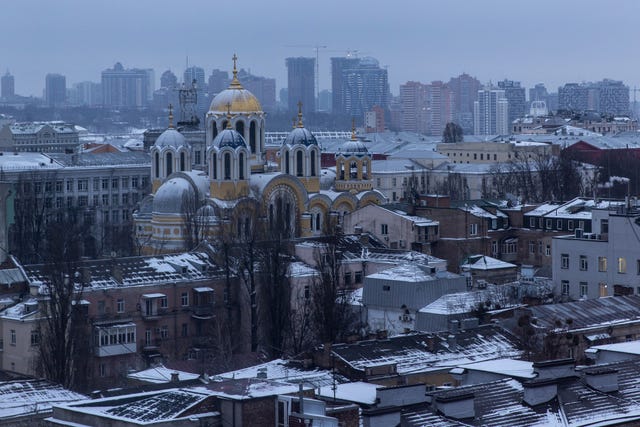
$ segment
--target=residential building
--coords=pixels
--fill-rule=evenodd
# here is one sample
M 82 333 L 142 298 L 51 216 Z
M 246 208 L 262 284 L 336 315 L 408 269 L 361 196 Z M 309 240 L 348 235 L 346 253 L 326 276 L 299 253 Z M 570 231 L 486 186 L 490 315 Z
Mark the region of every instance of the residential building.
M 160 88 L 165 88 L 173 90 L 178 87 L 178 82 L 177 77 L 171 70 L 167 70 L 162 73 L 160 80 Z
M 482 86 L 479 80 L 465 73 L 457 77 L 451 78 L 447 84 L 453 95 L 453 118 L 455 122 L 461 126 L 465 134 L 470 134 L 474 133 L 474 104 L 478 97 L 478 93 Z
M 446 155 L 452 163 L 474 164 L 483 163 L 493 164 L 511 162 L 528 159 L 538 159 L 550 156 L 558 156 L 560 152 L 560 146 L 544 142 L 522 141 L 510 139 L 506 140 L 479 142 L 437 143 L 437 151 L 441 154 Z
M 394 210 L 377 205 L 370 205 L 356 210 L 344 216 L 343 223 L 343 231 L 350 234 L 360 232 L 368 232 L 391 249 L 409 249 L 429 254 L 431 253 L 431 247 L 438 239 L 438 222 L 427 218 L 410 215 L 398 210 Z
M 426 86 L 420 82 L 410 81 L 400 86 L 400 102 L 402 106 L 402 130 L 412 132 L 426 133 L 426 110 L 427 106 L 426 93 Z
M 3 127 L 0 131 L 0 150 L 11 152 L 36 152 L 40 153 L 47 152 L 77 152 L 80 148 L 79 134 L 78 129 L 75 125 L 59 121 L 53 121 L 49 122 L 28 122 L 14 123 Z
M 577 112 L 589 110 L 612 115 L 628 115 L 630 106 L 629 99 L 629 87 L 622 82 L 608 79 L 594 83 L 568 83 L 558 89 L 559 105 L 558 109 L 567 110 L 571 110 Z
M 356 68 L 348 68 L 343 71 L 342 82 L 342 93 L 341 98 L 344 105 L 344 112 L 353 117 L 363 117 L 365 112 L 370 110 L 376 105 L 385 110 L 388 108 L 389 102 L 388 97 L 389 91 L 387 69 L 379 67 L 379 63 L 376 59 L 369 57 L 361 58 Z
M 525 88 L 521 86 L 520 82 L 506 79 L 498 82 L 498 88 L 504 90 L 505 97 L 508 102 L 508 120 L 509 126 L 515 120 L 525 116 L 527 109 Z
M 218 69 L 214 69 L 208 79 L 208 88 L 210 95 L 214 96 L 221 92 L 227 88 L 230 82 L 229 75 L 227 71 L 222 71 Z
M 239 77 L 248 91 L 254 94 L 261 104 L 265 111 L 270 112 L 275 111 L 276 105 L 276 83 L 275 79 L 253 75 L 241 69 L 238 74 Z
M 45 80 L 45 92 L 44 96 L 46 104 L 51 107 L 58 107 L 64 105 L 66 102 L 66 77 L 60 74 L 47 74 Z
M 635 220 L 640 217 L 640 212 L 634 202 L 592 211 L 592 219 L 590 223 L 584 222 L 573 223 L 574 234 L 556 237 L 552 241 L 554 294 L 566 300 L 588 299 L 614 295 L 625 295 L 640 294 L 640 288 L 637 282 L 637 276 L 640 272 L 640 258 L 637 254 L 640 250 L 640 243 L 635 236 Z
M 103 95 L 103 102 L 105 107 L 116 108 L 126 107 L 139 108 L 146 106 L 153 92 L 149 92 L 152 84 L 150 80 L 150 73 L 144 69 L 125 69 L 122 64 L 118 62 L 111 68 L 103 71 L 101 80 Z
M 369 111 L 365 112 L 365 116 L 364 125 L 366 133 L 377 133 L 384 132 L 385 128 L 385 118 L 384 120 L 385 113 L 382 107 L 376 105 Z
M 316 111 L 315 92 L 315 79 L 316 69 L 315 58 L 298 57 L 296 58 L 291 57 L 286 59 L 286 64 L 288 72 L 288 112 L 294 112 L 298 111 L 298 103 L 302 103 L 302 109 L 303 113 L 311 113 Z
M 473 284 L 485 283 L 502 284 L 514 282 L 517 278 L 518 271 L 516 265 L 485 255 L 470 255 L 464 260 L 460 266 L 461 272 L 471 279 Z
M 426 88 L 426 103 L 427 107 L 426 114 L 426 120 L 427 134 L 434 136 L 441 136 L 447 123 L 454 121 L 454 100 L 453 93 L 447 84 L 440 81 L 432 81 Z
M 72 99 L 70 99 L 70 103 L 74 105 L 89 106 L 95 106 L 102 105 L 102 88 L 100 83 L 85 81 L 73 85 L 72 93 L 73 95 Z
M 359 58 L 348 56 L 350 57 L 335 57 L 331 58 L 331 81 L 332 103 L 332 114 L 343 114 L 347 112 L 345 103 L 343 90 L 344 78 L 344 74 L 346 70 L 357 68 L 360 61 Z
M 14 76 L 7 71 L 0 79 L 0 98 L 6 101 L 13 99 L 15 95 L 15 83 Z
M 477 96 L 477 101 L 474 102 L 474 134 L 479 135 L 507 135 L 510 129 L 509 114 L 509 104 L 503 89 L 497 89 L 490 86 L 478 91 Z

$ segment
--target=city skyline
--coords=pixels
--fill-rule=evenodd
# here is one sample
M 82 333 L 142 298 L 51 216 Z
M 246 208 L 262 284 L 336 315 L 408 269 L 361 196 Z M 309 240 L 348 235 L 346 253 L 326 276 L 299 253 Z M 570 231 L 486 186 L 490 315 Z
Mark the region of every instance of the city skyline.
M 601 80 L 607 78 L 623 81 L 632 88 L 640 85 L 640 79 L 635 74 L 639 61 L 630 53 L 629 42 L 636 37 L 635 20 L 640 7 L 636 2 L 623 1 L 610 8 L 600 8 L 594 13 L 595 1 L 568 1 L 557 4 L 544 0 L 536 4 L 536 13 L 514 13 L 511 1 L 493 0 L 477 5 L 437 1 L 371 5 L 360 1 L 345 4 L 332 1 L 298 7 L 293 2 L 282 0 L 265 3 L 251 1 L 244 8 L 187 1 L 177 10 L 167 1 L 113 2 L 106 4 L 70 0 L 61 5 L 39 0 L 11 4 L 0 18 L 2 33 L 12 43 L 0 60 L 0 70 L 10 70 L 15 77 L 15 90 L 17 94 L 42 96 L 46 73 L 65 74 L 69 85 L 86 80 L 99 81 L 101 72 L 119 61 L 127 68 L 154 68 L 157 80 L 166 68 L 181 76 L 189 57 L 189 65 L 203 67 L 207 75 L 214 69 L 230 70 L 233 52 L 239 55 L 238 66 L 258 75 L 275 78 L 278 90 L 286 85 L 285 57 L 315 57 L 314 45 L 328 46 L 319 50 L 320 90 L 330 89 L 330 57 L 343 55 L 350 51 L 377 58 L 382 66 L 389 66 L 389 82 L 392 93 L 397 96 L 400 84 L 413 80 L 424 82 L 449 79 L 466 71 L 483 82 L 507 79 L 519 81 L 528 88 L 542 81 L 553 93 L 563 83 Z

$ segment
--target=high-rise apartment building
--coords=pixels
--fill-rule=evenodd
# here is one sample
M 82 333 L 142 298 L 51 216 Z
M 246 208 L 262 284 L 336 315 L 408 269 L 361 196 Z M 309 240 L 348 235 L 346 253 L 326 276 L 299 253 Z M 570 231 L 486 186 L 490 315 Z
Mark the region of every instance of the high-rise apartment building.
M 505 96 L 509 104 L 508 113 L 508 119 L 510 125 L 513 121 L 526 115 L 527 109 L 525 88 L 521 86 L 520 82 L 505 79 L 505 80 L 498 82 L 498 88 L 504 90 Z
M 301 102 L 303 113 L 315 112 L 315 58 L 297 57 L 286 58 L 286 64 L 288 71 L 288 100 L 287 104 L 289 112 L 294 112 L 298 110 L 298 103 Z
M 386 110 L 388 107 L 388 97 L 389 91 L 387 70 L 380 67 L 377 60 L 370 57 L 361 58 L 356 68 L 347 69 L 343 71 L 342 92 L 342 99 L 346 113 L 354 117 L 362 117 L 365 112 L 371 110 L 373 106 L 377 105 Z
M 206 91 L 205 77 L 205 73 L 203 68 L 195 66 L 192 66 L 187 68 L 184 72 L 183 77 L 183 81 L 185 85 L 190 86 L 195 79 L 198 91 Z
M 149 71 L 142 69 L 125 69 L 121 63 L 116 63 L 113 68 L 102 71 L 102 80 L 103 102 L 106 107 L 115 107 L 113 108 L 128 107 L 139 108 L 147 105 L 149 97 L 148 91 L 152 87 L 149 82 L 150 76 Z
M 60 74 L 55 74 L 51 73 L 46 75 L 45 82 L 45 101 L 48 106 L 57 107 L 66 103 L 66 77 Z
M 403 131 L 423 133 L 426 128 L 425 118 L 426 108 L 426 85 L 415 81 L 410 81 L 400 86 L 400 102 L 402 106 L 401 128 Z
M 629 114 L 629 87 L 622 82 L 608 79 L 594 83 L 568 83 L 560 87 L 558 93 L 558 97 L 559 109 L 576 111 L 577 112 L 591 110 L 604 114 L 621 115 L 625 115 Z
M 453 94 L 448 85 L 440 81 L 433 81 L 430 85 L 426 85 L 426 134 L 434 136 L 442 135 L 446 124 L 453 121 L 453 109 L 454 105 Z
M 1 78 L 0 87 L 1 85 L 0 93 L 0 97 L 5 100 L 11 100 L 15 95 L 15 85 L 14 76 L 7 71 Z
M 343 75 L 346 70 L 357 68 L 360 62 L 359 58 L 351 57 L 333 57 L 331 60 L 331 70 L 332 112 L 335 114 L 346 113 L 346 109 L 343 97 Z
M 547 102 L 548 92 L 544 84 L 542 83 L 537 83 L 534 87 L 529 89 L 529 102 L 539 101 L 543 101 Z
M 474 102 L 474 134 L 479 135 L 507 135 L 509 132 L 508 109 L 508 102 L 505 96 L 505 91 L 488 86 L 478 91 L 477 101 Z
M 453 120 L 463 128 L 464 133 L 469 134 L 474 133 L 474 102 L 477 100 L 478 92 L 481 88 L 480 81 L 469 75 L 464 73 L 457 77 L 451 78 L 447 85 L 452 93 L 453 99 Z
M 102 89 L 100 84 L 89 81 L 75 83 L 71 92 L 74 98 L 69 101 L 74 105 L 93 106 L 102 105 Z
M 167 70 L 162 73 L 162 74 L 160 78 L 160 86 L 161 88 L 174 89 L 178 86 L 178 82 L 177 77 L 171 70 Z

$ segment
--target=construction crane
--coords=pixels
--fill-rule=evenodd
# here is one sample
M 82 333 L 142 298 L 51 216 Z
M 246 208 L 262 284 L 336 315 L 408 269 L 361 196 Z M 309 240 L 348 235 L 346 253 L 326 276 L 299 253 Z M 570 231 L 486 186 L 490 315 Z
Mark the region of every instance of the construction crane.
M 319 108 L 319 53 L 320 49 L 327 49 L 327 46 L 316 43 L 315 45 L 285 45 L 285 47 L 298 48 L 312 48 L 315 52 L 316 57 L 315 66 L 315 104 L 316 102 L 315 108 L 316 112 Z

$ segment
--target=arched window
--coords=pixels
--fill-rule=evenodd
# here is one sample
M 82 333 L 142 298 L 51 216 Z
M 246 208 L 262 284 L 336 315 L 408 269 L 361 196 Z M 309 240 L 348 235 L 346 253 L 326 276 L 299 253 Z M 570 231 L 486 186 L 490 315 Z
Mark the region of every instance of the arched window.
M 256 144 L 257 134 L 256 123 L 255 121 L 251 121 L 250 126 L 249 138 L 250 142 L 250 147 L 251 153 L 256 153 Z
M 362 169 L 363 179 L 367 180 L 368 178 L 368 163 L 365 159 L 362 163 Z
M 218 132 L 217 125 L 215 121 L 212 121 L 212 139 L 213 139 L 217 136 Z
M 311 150 L 310 160 L 311 166 L 310 164 L 311 170 L 310 176 L 316 176 L 316 154 L 315 150 Z
M 159 178 L 160 174 L 160 165 L 159 154 L 157 151 L 155 154 L 155 177 L 158 178 Z
M 317 213 L 316 216 L 315 226 L 315 230 L 318 231 L 320 230 L 321 222 L 321 214 L 319 213 Z
M 185 163 L 185 154 L 186 153 L 182 152 L 180 154 L 180 171 L 184 171 L 186 170 Z
M 239 155 L 239 179 L 245 179 L 245 171 L 244 173 L 245 165 L 245 161 L 244 157 L 245 157 L 244 153 L 241 152 Z
M 236 131 L 241 134 L 244 138 L 244 123 L 242 120 L 238 120 L 240 121 L 236 122 Z
M 213 179 L 217 179 L 217 154 L 215 153 L 213 153 L 212 158 L 212 177 Z
M 357 178 L 357 164 L 355 161 L 351 161 L 350 164 L 350 178 L 353 179 Z
M 229 153 L 225 153 L 224 156 L 224 179 L 226 180 L 230 180 L 231 178 L 231 154 Z
M 303 154 L 301 150 L 296 151 L 296 174 L 299 178 L 303 176 Z
M 288 174 L 290 173 L 290 161 L 289 150 L 285 151 L 285 160 L 284 158 L 285 166 L 285 173 Z
M 172 175 L 173 167 L 172 161 L 173 163 L 172 152 L 171 154 L 170 152 L 166 154 L 166 176 L 169 176 L 171 173 Z

